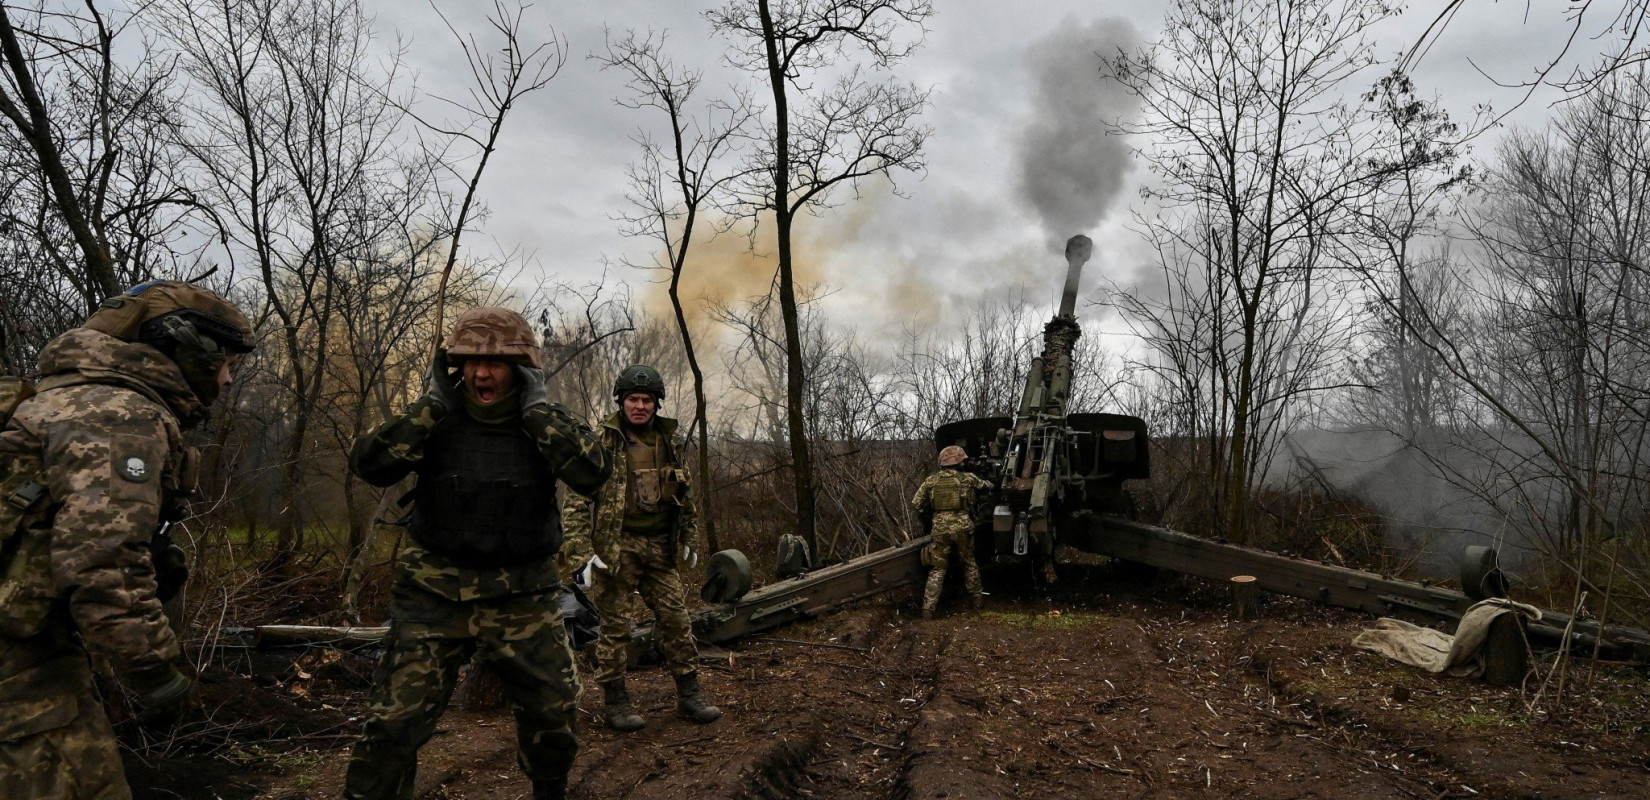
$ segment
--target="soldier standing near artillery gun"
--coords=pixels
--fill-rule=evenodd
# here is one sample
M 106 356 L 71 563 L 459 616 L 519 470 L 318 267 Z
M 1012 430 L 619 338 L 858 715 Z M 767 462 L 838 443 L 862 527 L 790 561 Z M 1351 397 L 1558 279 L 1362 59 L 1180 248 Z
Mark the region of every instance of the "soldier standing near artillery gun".
M 689 474 L 682 464 L 680 443 L 674 439 L 677 422 L 656 413 L 666 391 L 662 378 L 652 366 L 636 365 L 624 369 L 615 381 L 614 396 L 620 408 L 601 423 L 601 442 L 616 464 L 611 477 L 590 499 L 569 494 L 565 504 L 569 543 L 566 560 L 570 563 L 588 559 L 578 574 L 593 588 L 593 599 L 603 620 L 596 644 L 597 682 L 605 689 L 605 723 L 619 731 L 635 731 L 645 726 L 645 720 L 632 709 L 625 679 L 632 637 L 631 598 L 638 593 L 655 615 L 657 636 L 678 690 L 677 716 L 699 723 L 714 722 L 723 713 L 706 698 L 696 671 L 697 652 L 677 564 L 696 565 L 698 528 Z
M 939 470 L 927 478 L 919 487 L 912 501 L 913 508 L 920 514 L 932 511 L 931 541 L 926 548 L 923 558 L 929 567 L 923 598 L 921 614 L 924 619 L 932 619 L 937 609 L 953 554 L 962 565 L 965 585 L 972 608 L 979 609 L 983 603 L 983 585 L 974 550 L 972 513 L 977 491 L 995 488 L 993 483 L 960 469 L 969 458 L 963 448 L 953 445 L 943 448 L 938 457 Z
M 555 557 L 563 541 L 555 488 L 558 478 L 576 492 L 592 493 L 608 479 L 612 461 L 591 430 L 547 398 L 539 344 L 530 326 L 519 314 L 503 308 L 482 308 L 463 313 L 432 365 L 425 394 L 401 414 L 355 444 L 350 469 L 372 485 L 389 486 L 413 472 L 418 476 L 407 546 L 397 567 L 390 608 L 391 627 L 369 699 L 369 715 L 347 771 L 344 793 L 347 798 L 411 798 L 419 748 L 428 741 L 455 688 L 459 669 L 477 655 L 495 668 L 517 721 L 518 764 L 533 782 L 533 800 L 562 799 L 578 746 L 573 726 L 580 687 L 558 603 L 560 580 Z
M 178 668 L 179 642 L 161 604 L 180 591 L 188 576 L 183 554 L 164 533 L 167 525 L 182 519 L 195 484 L 197 456 L 183 444 L 183 431 L 200 424 L 220 392 L 231 384 L 235 359 L 253 348 L 253 330 L 243 314 L 220 296 L 187 283 L 157 280 L 104 301 L 85 323 L 53 339 L 40 353 L 41 381 L 37 392 L 13 408 L 0 398 L 0 573 L 0 799 L 130 799 L 112 728 L 94 687 L 89 654 L 107 658 L 121 680 L 137 697 L 140 722 L 169 724 L 191 704 L 192 683 Z

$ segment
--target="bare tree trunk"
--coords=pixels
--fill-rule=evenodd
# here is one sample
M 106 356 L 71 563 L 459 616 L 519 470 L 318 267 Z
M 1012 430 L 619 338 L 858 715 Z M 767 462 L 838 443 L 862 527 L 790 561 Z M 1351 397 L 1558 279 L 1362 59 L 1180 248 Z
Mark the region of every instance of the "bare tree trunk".
M 793 471 L 797 532 L 808 544 L 810 552 L 820 557 L 816 532 L 813 474 L 809 444 L 804 416 L 804 377 L 797 304 L 794 283 L 794 266 L 791 242 L 793 216 L 790 201 L 790 136 L 785 74 L 780 65 L 779 43 L 774 28 L 768 0 L 757 0 L 766 46 L 768 79 L 773 95 L 776 126 L 773 178 L 773 206 L 777 236 L 780 306 L 785 331 L 787 428 Z

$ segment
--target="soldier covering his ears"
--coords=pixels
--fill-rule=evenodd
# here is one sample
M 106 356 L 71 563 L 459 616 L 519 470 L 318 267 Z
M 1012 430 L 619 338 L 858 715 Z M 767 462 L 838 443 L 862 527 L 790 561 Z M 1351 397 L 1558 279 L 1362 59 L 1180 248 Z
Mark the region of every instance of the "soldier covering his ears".
M 231 384 L 234 361 L 253 347 L 253 329 L 241 311 L 211 291 L 183 282 L 155 280 L 104 301 L 84 324 L 53 339 L 40 353 L 41 382 L 32 398 L 13 380 L 15 411 L 0 398 L 0 603 L 0 797 L 12 800 L 130 799 L 113 731 L 93 686 L 88 652 L 107 657 L 120 680 L 137 696 L 141 722 L 166 724 L 190 703 L 192 682 L 178 669 L 180 645 L 161 604 L 179 591 L 188 575 L 182 552 L 164 535 L 164 525 L 184 517 L 184 504 L 195 487 L 195 454 L 183 444 L 183 431 L 200 423 L 222 389 Z
M 607 725 L 620 731 L 634 731 L 644 726 L 644 720 L 632 710 L 625 681 L 631 637 L 630 596 L 638 592 L 657 619 L 655 629 L 678 689 L 677 716 L 707 724 L 723 713 L 707 700 L 696 671 L 697 652 L 676 566 L 684 560 L 691 568 L 697 561 L 697 519 L 687 470 L 682 466 L 681 447 L 673 438 L 678 422 L 656 414 L 666 392 L 662 378 L 651 366 L 637 365 L 624 369 L 615 382 L 614 395 L 620 409 L 601 424 L 602 443 L 616 461 L 612 476 L 591 499 L 569 495 L 565 507 L 569 536 L 568 564 L 589 559 L 580 574 L 593 588 L 593 599 L 603 619 L 596 646 L 597 680 L 605 691 Z
M 350 468 L 368 483 L 388 487 L 412 472 L 418 477 L 409 529 L 410 541 L 397 566 L 390 607 L 391 627 L 369 698 L 369 715 L 346 772 L 346 798 L 412 798 L 418 748 L 428 741 L 454 690 L 459 669 L 474 656 L 490 663 L 500 676 L 517 724 L 518 762 L 532 782 L 534 800 L 562 799 L 578 745 L 573 726 L 580 687 L 557 600 L 560 584 L 555 557 L 563 541 L 555 484 L 559 479 L 576 492 L 592 493 L 610 476 L 612 461 L 591 430 L 547 398 L 539 344 L 527 320 L 506 308 L 479 308 L 461 315 L 431 369 L 425 394 L 402 413 L 356 443 L 351 455 Z

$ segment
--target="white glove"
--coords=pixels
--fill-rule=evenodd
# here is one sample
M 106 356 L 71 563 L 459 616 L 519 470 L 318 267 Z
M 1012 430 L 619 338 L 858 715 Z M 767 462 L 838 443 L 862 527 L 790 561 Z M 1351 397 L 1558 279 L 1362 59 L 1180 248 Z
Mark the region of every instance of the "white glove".
M 591 587 L 589 574 L 591 566 L 588 563 L 576 570 L 573 576 L 573 585 L 582 590 L 588 591 Z
M 683 544 L 681 554 L 681 561 L 689 569 L 696 567 L 698 560 L 698 553 L 689 545 Z
M 608 571 L 608 567 L 601 559 L 599 555 L 593 554 L 590 560 L 587 562 L 587 566 L 592 566 L 596 569 L 604 571 Z

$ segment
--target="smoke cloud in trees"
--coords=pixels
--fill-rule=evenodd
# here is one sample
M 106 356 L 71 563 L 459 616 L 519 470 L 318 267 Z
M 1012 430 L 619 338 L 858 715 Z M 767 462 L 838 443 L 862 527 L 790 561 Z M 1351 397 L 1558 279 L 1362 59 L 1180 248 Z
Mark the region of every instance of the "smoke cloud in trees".
M 1033 44 L 1028 51 L 1035 79 L 1033 112 L 1016 140 L 1016 195 L 1032 207 L 1050 242 L 1061 242 L 1075 233 L 1095 230 L 1123 188 L 1132 164 L 1125 138 L 1107 133 L 1108 124 L 1134 115 L 1138 102 L 1119 84 L 1103 76 L 1097 67 L 1102 59 L 1138 47 L 1139 37 L 1131 23 L 1114 17 L 1081 24 L 1069 18 L 1060 29 Z

